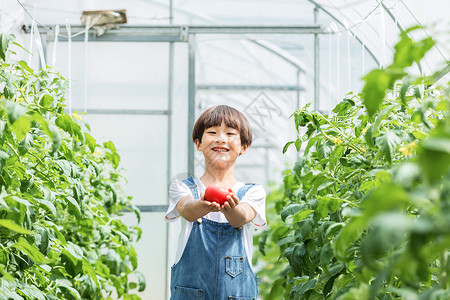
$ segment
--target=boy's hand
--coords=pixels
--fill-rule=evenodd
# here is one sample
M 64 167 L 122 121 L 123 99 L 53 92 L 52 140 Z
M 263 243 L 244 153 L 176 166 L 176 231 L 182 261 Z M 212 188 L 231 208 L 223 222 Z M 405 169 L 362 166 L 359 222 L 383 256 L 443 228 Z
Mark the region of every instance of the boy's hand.
M 210 202 L 206 200 L 205 199 L 205 193 L 202 193 L 200 198 L 200 202 L 201 202 L 203 206 L 210 210 L 210 212 L 216 212 L 221 211 L 222 208 L 218 203 L 214 202 Z
M 227 201 L 222 207 L 222 212 L 232 227 L 239 228 L 245 224 L 246 224 L 255 218 L 256 214 L 255 210 L 246 202 L 240 203 L 239 198 L 233 193 L 231 189 L 229 189 L 230 195 L 227 196 Z
M 229 189 L 230 194 L 227 196 L 227 200 L 221 207 L 224 212 L 229 212 L 239 204 L 239 198 L 233 193 L 232 189 Z

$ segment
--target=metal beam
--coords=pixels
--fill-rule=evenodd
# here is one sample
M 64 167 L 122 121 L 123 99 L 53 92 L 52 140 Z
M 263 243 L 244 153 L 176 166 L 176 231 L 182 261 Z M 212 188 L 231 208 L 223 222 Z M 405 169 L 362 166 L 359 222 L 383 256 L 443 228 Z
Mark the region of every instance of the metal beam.
M 167 212 L 168 206 L 169 205 L 136 205 L 137 208 L 142 212 Z M 125 209 L 121 211 L 124 212 L 133 212 L 126 209 Z
M 209 84 L 202 85 L 201 84 L 197 85 L 197 90 L 258 90 L 258 91 L 262 90 L 285 91 L 304 91 L 305 89 L 297 85 L 225 85 L 217 84 L 213 85 Z
M 167 115 L 169 114 L 168 110 L 159 110 L 139 109 L 135 110 L 129 109 L 87 109 L 86 113 L 89 114 L 94 115 L 98 114 L 115 115 Z M 73 108 L 72 111 L 75 111 L 84 112 L 84 108 Z M 69 109 L 65 109 L 65 113 L 69 113 Z
M 275 25 L 271 26 L 257 25 L 250 26 L 248 25 L 155 25 L 151 26 L 145 25 L 140 26 L 130 25 L 121 25 L 120 27 L 108 30 L 101 36 L 96 35 L 95 29 L 90 29 L 89 37 L 89 41 L 106 42 L 187 42 L 188 35 L 195 34 L 290 34 L 329 34 L 330 32 L 325 26 L 315 24 L 313 25 L 295 25 L 291 26 L 287 25 Z M 38 26 L 40 32 L 47 34 L 49 42 L 54 39 L 54 27 L 57 25 L 47 25 L 45 26 Z M 67 40 L 67 33 L 65 25 L 60 25 L 59 41 Z M 71 25 L 72 32 L 82 32 L 85 28 L 81 25 Z M 83 35 L 72 34 L 72 41 L 84 41 Z M 31 25 L 23 25 L 22 30 L 26 33 L 30 33 Z

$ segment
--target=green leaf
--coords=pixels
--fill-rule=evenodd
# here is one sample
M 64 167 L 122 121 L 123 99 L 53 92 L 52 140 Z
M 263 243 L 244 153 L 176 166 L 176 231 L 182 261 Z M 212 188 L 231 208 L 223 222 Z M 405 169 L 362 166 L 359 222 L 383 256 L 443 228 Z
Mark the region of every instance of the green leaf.
M 0 219 L 0 226 L 8 228 L 10 230 L 14 231 L 18 233 L 30 235 L 35 233 L 33 232 L 28 230 L 19 225 L 12 220 L 6 219 Z
M 295 141 L 291 141 L 287 143 L 286 143 L 284 147 L 283 148 L 282 153 L 285 154 L 291 144 L 292 145 L 294 142 L 295 144 Z
M 351 219 L 349 223 L 343 228 L 335 240 L 333 246 L 335 254 L 341 259 L 345 260 L 347 253 L 347 249 L 351 247 L 361 236 L 367 224 L 368 220 L 364 218 L 360 217 L 356 217 Z
M 292 204 L 288 206 L 281 212 L 281 218 L 284 222 L 285 221 L 287 217 L 293 214 L 295 214 L 304 208 L 306 206 L 303 204 Z
M 395 131 L 390 131 L 386 133 L 385 133 L 376 139 L 376 144 L 380 146 L 380 149 L 384 155 L 384 156 L 389 163 L 392 163 L 392 161 L 396 146 L 402 141 Z
M 361 247 L 363 258 L 365 261 L 377 259 L 381 257 L 387 252 L 399 246 L 405 236 L 413 227 L 413 220 L 403 214 L 396 212 L 389 212 L 378 216 L 371 222 L 370 227 L 371 229 L 364 238 Z
M 56 127 L 53 123 L 47 122 L 47 120 L 42 117 L 43 116 L 37 113 L 34 113 L 31 118 L 32 120 L 41 124 L 44 131 L 52 140 L 52 152 L 50 153 L 54 154 L 60 148 L 62 144 L 62 140 L 61 135 L 57 126 Z
M 310 209 L 309 210 L 305 210 L 301 211 L 294 215 L 292 222 L 292 223 L 296 223 L 305 219 L 313 212 L 315 211 Z
M 351 99 L 345 99 L 338 103 L 332 111 L 338 115 L 340 116 L 344 115 L 347 115 L 347 112 L 350 108 L 355 106 L 355 102 Z
M 302 272 L 303 258 L 306 252 L 305 244 L 303 243 L 294 243 L 285 250 L 284 255 L 288 260 L 293 270 L 297 275 L 301 275 Z
M 141 292 L 145 290 L 146 286 L 146 282 L 145 278 L 143 274 L 137 271 L 134 271 L 133 274 L 135 274 L 138 279 L 139 288 L 138 291 Z
M 317 187 L 317 191 L 320 191 L 327 188 L 328 187 L 334 184 L 335 182 L 332 180 L 326 180 Z
M 84 133 L 85 137 L 85 141 L 89 148 L 92 153 L 95 152 L 96 145 L 96 141 L 92 136 L 87 133 Z
M 28 65 L 25 61 L 22 60 L 17 63 L 22 67 L 22 69 L 27 71 L 28 72 L 32 74 L 34 73 L 33 71 Z
M 78 139 L 78 141 L 84 142 L 84 136 L 81 131 L 81 127 L 75 122 L 73 120 L 69 115 L 65 114 L 58 116 L 58 117 L 55 122 L 56 125 L 62 129 L 67 132 L 73 137 Z
M 403 188 L 397 185 L 391 183 L 387 183 L 376 188 L 370 192 L 361 204 L 361 208 L 362 208 L 366 217 L 366 221 L 369 221 L 371 217 L 376 215 L 381 212 L 393 211 L 406 208 L 410 203 L 409 195 Z
M 117 151 L 112 141 L 108 141 L 103 143 L 104 147 L 112 151 L 110 152 L 114 152 L 113 153 Z
M 68 281 L 69 284 L 59 281 L 61 282 L 57 282 L 57 286 L 65 289 L 70 292 L 71 295 L 75 297 L 75 299 L 81 300 L 81 296 L 77 290 L 71 286 L 69 285 L 70 283 L 70 281 Z
M 21 141 L 19 143 L 18 151 L 21 156 L 25 155 L 32 146 L 33 140 L 33 135 L 29 133 L 26 133 L 25 138 Z
M 339 300 L 345 300 L 364 299 L 370 299 L 369 294 L 369 289 L 367 285 L 365 284 L 361 284 L 360 286 L 356 287 L 352 287 L 349 291 L 344 293 L 343 295 L 339 297 Z
M 320 262 L 323 266 L 327 267 L 331 260 L 334 255 L 333 251 L 331 247 L 330 243 L 326 243 L 320 250 Z
M 291 235 L 289 236 L 288 236 L 282 239 L 276 243 L 276 246 L 280 246 L 288 244 L 290 244 L 296 240 L 296 237 L 292 235 Z
M 9 158 L 9 154 L 7 152 L 0 148 L 0 173 L 1 173 L 3 168 L 5 165 L 5 161 Z
M 45 294 L 40 290 L 37 287 L 28 285 L 21 285 L 20 290 L 21 293 L 29 299 L 47 300 L 47 298 Z
M 339 273 L 328 279 L 328 280 L 325 284 L 323 290 L 323 296 L 326 298 L 332 290 L 335 279 L 341 274 Z
M 330 197 L 325 197 L 319 196 L 318 199 L 318 204 L 315 210 L 315 215 L 320 219 L 327 217 L 329 212 L 331 213 L 334 212 L 339 209 L 341 201 L 343 200 L 339 199 Z
M 424 172 L 428 181 L 432 183 L 437 181 L 449 170 L 450 162 L 450 139 L 446 138 L 436 137 L 437 138 L 432 138 L 424 142 L 422 146 L 422 150 L 420 154 L 420 164 L 421 168 Z
M 267 231 L 261 232 L 263 233 L 259 235 L 258 244 L 259 250 L 262 254 L 264 257 L 266 254 L 265 248 L 267 240 L 267 239 L 269 235 L 270 231 L 266 230 Z
M 47 127 L 49 136 L 52 138 L 52 150 L 51 154 L 53 154 L 57 151 L 58 151 L 62 144 L 62 138 L 60 133 L 58 129 L 55 125 L 49 123 Z
M 83 272 L 87 274 L 94 282 L 98 288 L 100 288 L 100 284 L 98 280 L 96 272 L 94 270 L 91 265 L 87 260 L 83 258 L 82 262 L 83 266 L 82 265 L 83 271 Z
M 415 62 L 419 62 L 429 50 L 433 47 L 435 43 L 431 37 L 426 38 L 418 42 L 414 42 L 408 35 L 406 32 L 402 32 L 400 41 L 394 46 L 395 50 L 393 66 L 402 69 L 411 66 Z
M 325 141 L 321 143 L 320 143 L 317 148 L 321 158 L 329 158 L 329 157 L 331 154 L 332 150 L 331 145 L 332 147 L 332 143 L 327 142 L 329 141 Z
M 0 37 L 0 58 L 4 60 L 5 62 L 6 58 L 6 54 L 8 50 L 9 45 L 13 40 L 14 42 L 15 36 L 12 34 L 10 34 L 2 33 Z
M 14 124 L 15 121 L 26 114 L 27 110 L 27 108 L 20 104 L 11 102 L 6 102 L 5 108 L 6 106 L 6 111 L 10 124 Z
M 0 274 L 1 274 L 7 279 L 11 281 L 14 281 L 14 278 L 7 272 L 2 264 L 0 264 Z
M 54 101 L 53 97 L 47 94 L 46 94 L 44 95 L 43 95 L 39 102 L 40 105 L 45 108 L 49 108 L 52 104 L 53 100 Z
M 133 267 L 133 271 L 134 270 L 137 268 L 138 264 L 137 258 L 137 254 L 133 246 L 131 244 L 130 246 L 130 250 L 128 254 L 129 256 L 130 261 Z
M 51 248 L 49 231 L 48 230 L 47 228 L 35 226 L 35 230 L 38 232 L 40 240 L 38 244 L 38 245 L 40 252 L 44 254 L 45 255 L 47 255 Z
M 73 197 L 69 196 L 65 197 L 65 198 L 67 201 L 69 207 L 69 211 L 75 215 L 77 219 L 80 219 L 81 217 L 81 212 L 80 207 L 78 203 Z
M 17 140 L 21 141 L 25 138 L 27 134 L 30 130 L 31 126 L 29 119 L 27 115 L 23 115 L 17 119 L 11 126 L 14 133 L 16 134 Z
M 299 139 L 298 138 L 295 142 L 295 146 L 298 153 L 301 149 L 302 141 Z
M 294 287 L 292 291 L 299 297 L 301 298 L 306 292 L 314 288 L 316 284 L 316 279 L 311 279 L 306 282 L 298 284 L 296 287 Z
M 118 153 L 116 152 L 112 154 L 111 161 L 113 165 L 113 166 L 116 170 L 119 165 L 120 161 L 120 157 Z
M 134 282 L 130 282 L 128 286 L 130 290 L 134 289 L 138 287 L 137 283 Z
M 366 108 L 369 116 L 373 116 L 377 111 L 380 105 L 383 101 L 387 90 L 390 86 L 391 77 L 387 74 L 385 70 L 375 69 L 368 73 L 363 79 L 365 82 L 362 92 L 363 93 L 364 105 Z
M 54 216 L 58 215 L 55 207 L 53 203 L 47 200 L 43 199 L 34 199 L 38 202 L 44 205 L 50 213 Z
M 11 247 L 13 247 L 21 251 L 27 255 L 36 263 L 42 263 L 44 264 L 52 262 L 44 256 L 35 245 L 32 245 L 27 242 L 24 238 L 20 237 L 18 242 L 14 243 Z

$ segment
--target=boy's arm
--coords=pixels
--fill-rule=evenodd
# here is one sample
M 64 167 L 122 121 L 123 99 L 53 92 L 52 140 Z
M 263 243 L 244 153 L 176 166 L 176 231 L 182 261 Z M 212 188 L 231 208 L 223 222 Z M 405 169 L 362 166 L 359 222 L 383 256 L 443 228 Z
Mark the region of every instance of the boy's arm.
M 254 209 L 247 203 L 239 203 L 239 198 L 233 193 L 226 199 L 228 200 L 223 206 L 221 210 L 224 214 L 230 225 L 236 228 L 240 227 L 246 224 L 251 221 L 256 217 L 256 213 Z
M 176 207 L 181 216 L 188 221 L 193 222 L 211 212 L 220 210 L 220 205 L 214 202 L 209 202 L 204 199 L 204 192 L 199 199 L 195 199 L 191 196 L 184 197 L 177 203 Z

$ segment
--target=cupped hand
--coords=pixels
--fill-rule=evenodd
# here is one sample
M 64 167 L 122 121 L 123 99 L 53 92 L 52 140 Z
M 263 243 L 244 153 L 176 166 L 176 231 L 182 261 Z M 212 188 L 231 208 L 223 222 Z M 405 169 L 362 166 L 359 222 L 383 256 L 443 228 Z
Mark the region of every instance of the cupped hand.
M 229 211 L 236 207 L 239 203 L 239 198 L 233 193 L 232 189 L 229 189 L 230 194 L 227 196 L 227 200 L 222 206 L 222 210 L 227 211 Z
M 201 202 L 203 206 L 207 207 L 210 211 L 211 212 L 218 212 L 222 210 L 222 206 L 215 202 L 210 202 L 206 200 L 205 199 L 205 195 L 206 194 L 202 193 L 200 198 L 200 202 Z

